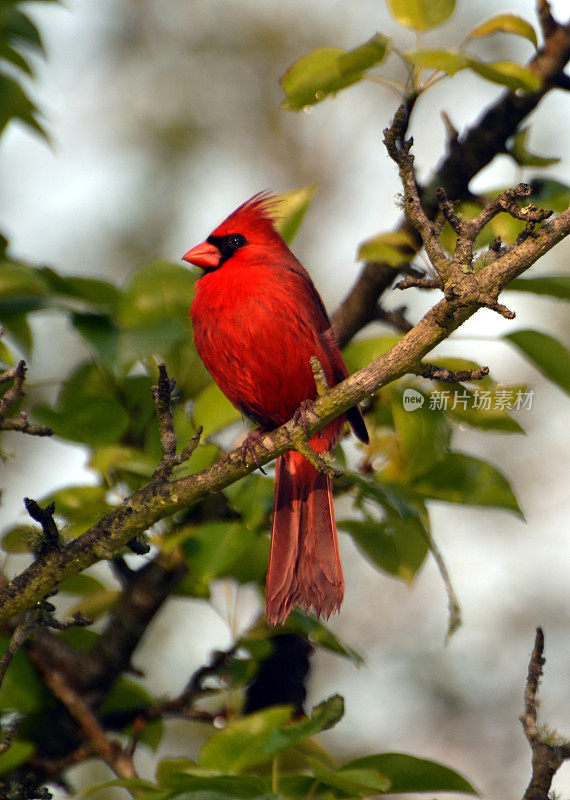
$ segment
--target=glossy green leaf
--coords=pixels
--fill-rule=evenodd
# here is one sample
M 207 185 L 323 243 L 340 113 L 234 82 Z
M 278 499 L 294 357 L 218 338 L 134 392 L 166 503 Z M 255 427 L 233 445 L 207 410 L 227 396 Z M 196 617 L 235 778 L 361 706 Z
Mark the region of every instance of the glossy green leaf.
M 399 24 L 417 31 L 425 31 L 442 24 L 447 21 L 455 9 L 455 0 L 388 0 L 388 7 L 392 15 Z
M 478 795 L 476 789 L 461 775 L 443 764 L 402 753 L 384 753 L 357 758 L 343 765 L 342 770 L 351 769 L 375 769 L 390 781 L 389 793 L 407 793 L 426 792 L 435 793 L 448 791 Z
M 191 416 L 196 426 L 201 426 L 203 430 L 202 437 L 206 438 L 242 418 L 241 414 L 222 393 L 215 383 L 210 382 L 198 396 L 192 405 Z
M 526 141 L 529 129 L 527 127 L 518 129 L 507 147 L 509 153 L 518 165 L 524 166 L 548 167 L 559 163 L 561 159 L 557 157 L 546 157 L 538 155 L 529 151 L 526 146 Z
M 263 746 L 264 753 L 271 757 L 292 746 L 296 745 L 306 738 L 311 737 L 322 731 L 334 727 L 344 715 L 344 700 L 339 694 L 330 697 L 313 708 L 310 716 L 286 726 L 275 729 Z
M 522 515 L 517 499 L 507 479 L 492 465 L 475 457 L 456 452 L 452 452 L 429 473 L 423 475 L 413 486 L 416 491 L 428 498 L 469 505 L 503 508 Z
M 257 530 L 267 518 L 273 507 L 274 481 L 261 475 L 254 473 L 243 478 L 227 487 L 223 491 L 232 509 L 238 512 L 242 518 L 244 525 L 251 530 Z
M 416 478 L 433 467 L 446 456 L 451 440 L 451 428 L 442 411 L 430 409 L 427 403 L 408 411 L 402 404 L 402 396 L 398 396 L 392 404 L 392 415 L 399 446 L 404 461 L 406 472 L 410 479 Z
M 379 234 L 365 241 L 360 245 L 357 256 L 357 260 L 382 263 L 397 267 L 409 262 L 416 253 L 414 238 L 410 233 L 403 231 L 393 231 Z
M 340 792 L 340 796 L 352 798 L 374 795 L 388 791 L 390 787 L 390 781 L 373 768 L 361 768 L 333 770 L 328 768 L 314 758 L 308 758 L 307 763 L 314 777 L 322 784 Z
M 6 751 L 0 754 L 0 774 L 11 772 L 24 763 L 31 757 L 35 750 L 35 746 L 30 742 L 17 740 L 12 742 Z
M 474 28 L 468 34 L 469 38 L 475 38 L 487 36 L 499 32 L 511 33 L 528 39 L 536 49 L 538 45 L 536 33 L 533 27 L 528 21 L 517 15 L 510 13 L 502 13 L 492 17 Z
M 570 300 L 570 276 L 564 275 L 551 275 L 549 276 L 530 278 L 518 278 L 509 283 L 505 290 L 512 291 L 527 292 L 540 295 L 545 295 L 564 300 Z
M 256 534 L 242 525 L 241 521 L 209 521 L 197 526 L 188 526 L 179 530 L 172 536 L 167 537 L 163 544 L 165 550 L 169 551 L 174 545 L 182 544 L 186 562 L 192 578 L 206 587 L 215 579 L 226 575 L 232 564 L 242 558 L 255 541 Z
M 353 373 L 385 353 L 401 340 L 402 335 L 392 334 L 388 335 L 380 336 L 369 338 L 363 338 L 352 341 L 343 351 L 343 357 L 349 373 Z
M 317 190 L 317 184 L 310 184 L 299 189 L 283 193 L 276 197 L 276 203 L 272 207 L 277 219 L 276 224 L 277 229 L 285 241 L 290 244 L 295 236 L 301 224 L 307 210 Z
M 425 532 L 419 520 L 414 518 L 405 519 L 394 513 L 387 513 L 385 519 L 380 522 L 370 519 L 338 520 L 338 527 L 350 534 L 357 547 L 370 563 L 379 569 L 410 585 L 422 565 L 428 552 L 428 545 Z
M 198 275 L 183 267 L 167 262 L 155 261 L 140 269 L 131 276 L 122 293 L 117 312 L 119 323 L 127 329 L 138 329 L 163 320 L 174 319 L 186 321 L 194 293 L 194 285 Z
M 312 51 L 294 63 L 279 80 L 285 95 L 282 105 L 289 110 L 298 110 L 320 102 L 328 96 L 357 82 L 361 79 L 364 71 L 382 62 L 388 52 L 389 40 L 381 34 L 377 34 L 367 42 L 351 51 L 345 51 L 340 48 L 325 47 Z
M 451 76 L 468 67 L 468 60 L 464 53 L 455 50 L 435 49 L 420 49 L 405 53 L 405 59 L 421 69 L 442 71 Z
M 505 86 L 514 91 L 520 91 L 530 93 L 536 91 L 541 88 L 542 82 L 540 78 L 528 68 L 521 65 L 515 62 L 507 61 L 499 61 L 487 63 L 482 62 L 470 56 L 466 56 L 468 63 L 468 67 L 473 71 L 485 79 L 497 84 Z
M 563 344 L 551 336 L 538 331 L 530 330 L 521 330 L 504 337 L 518 348 L 523 354 L 540 372 L 566 392 L 570 394 L 570 354 Z
M 250 767 L 267 762 L 271 757 L 264 752 L 264 747 L 275 730 L 291 720 L 292 708 L 284 706 L 276 706 L 241 718 L 229 723 L 225 729 L 215 734 L 205 742 L 198 755 L 198 763 L 200 767 L 238 773 Z

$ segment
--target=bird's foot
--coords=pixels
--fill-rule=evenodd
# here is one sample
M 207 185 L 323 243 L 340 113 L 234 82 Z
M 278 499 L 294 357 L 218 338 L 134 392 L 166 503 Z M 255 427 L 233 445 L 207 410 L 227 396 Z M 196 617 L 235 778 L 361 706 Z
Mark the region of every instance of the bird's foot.
M 308 399 L 301 402 L 293 416 L 293 420 L 295 424 L 302 424 L 307 440 L 309 437 L 309 423 L 312 421 L 318 421 L 319 417 L 314 410 L 314 401 L 309 399 Z
M 245 464 L 249 454 L 259 470 L 265 475 L 267 474 L 263 468 L 259 460 L 257 449 L 261 443 L 262 439 L 262 434 L 266 432 L 260 428 L 258 428 L 249 432 L 240 445 L 240 453 L 242 462 Z

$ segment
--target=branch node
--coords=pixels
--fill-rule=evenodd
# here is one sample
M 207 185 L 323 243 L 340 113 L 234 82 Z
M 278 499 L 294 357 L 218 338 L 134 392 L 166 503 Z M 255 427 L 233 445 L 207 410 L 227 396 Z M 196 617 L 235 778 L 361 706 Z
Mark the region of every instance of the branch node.
M 484 379 L 489 373 L 489 367 L 485 366 L 479 368 L 475 370 L 466 370 L 452 371 L 436 365 L 421 363 L 417 374 L 425 378 L 450 383 L 475 381 Z

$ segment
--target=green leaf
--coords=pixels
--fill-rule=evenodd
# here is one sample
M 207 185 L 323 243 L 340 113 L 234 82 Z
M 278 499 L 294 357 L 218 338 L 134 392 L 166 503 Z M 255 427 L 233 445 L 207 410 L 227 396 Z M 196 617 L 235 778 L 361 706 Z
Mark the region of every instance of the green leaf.
M 522 516 L 518 502 L 507 479 L 492 465 L 475 457 L 456 452 L 452 452 L 429 473 L 423 475 L 414 485 L 415 491 L 428 498 L 469 505 L 503 508 Z
M 399 24 L 417 31 L 425 31 L 442 24 L 451 16 L 455 7 L 455 0 L 388 0 L 389 11 Z
M 44 267 L 39 270 L 39 274 L 46 280 L 53 294 L 72 300 L 83 301 L 70 306 L 81 312 L 100 312 L 104 310 L 111 311 L 116 307 L 120 297 L 120 290 L 113 284 L 104 280 L 74 276 L 63 276 L 50 268 Z
M 389 793 L 442 792 L 446 791 L 466 793 L 478 795 L 476 789 L 461 775 L 443 764 L 402 753 L 384 753 L 357 758 L 343 765 L 342 770 L 351 769 L 375 769 L 390 781 Z
M 2 534 L 2 549 L 8 553 L 18 553 L 18 554 L 31 552 L 34 539 L 37 538 L 37 531 L 32 525 L 18 525 L 9 528 Z
M 530 128 L 526 127 L 518 130 L 511 139 L 511 143 L 507 146 L 507 150 L 518 165 L 525 166 L 547 167 L 559 163 L 561 159 L 557 157 L 548 157 L 540 156 L 529 151 L 526 147 L 526 141 L 529 129 Z
M 365 520 L 338 520 L 338 527 L 350 534 L 357 547 L 370 563 L 381 570 L 402 580 L 409 585 L 413 580 L 423 563 L 428 551 L 427 536 L 419 520 L 415 518 L 405 519 L 392 512 L 386 514 L 386 518 L 380 522 L 369 518 Z
M 287 726 L 275 729 L 263 747 L 264 753 L 271 757 L 290 747 L 298 744 L 303 740 L 333 727 L 342 717 L 344 713 L 344 699 L 339 695 L 333 695 L 313 708 L 311 716 Z
M 273 507 L 274 481 L 261 475 L 253 473 L 223 489 L 225 495 L 232 509 L 238 512 L 242 518 L 244 525 L 251 530 L 259 530 L 267 518 Z
M 531 184 L 533 192 L 532 197 L 532 201 L 540 205 L 545 205 L 550 209 L 557 213 L 561 213 L 565 211 L 570 204 L 570 186 L 559 181 L 537 177 L 532 180 Z
M 96 356 L 111 370 L 116 366 L 119 349 L 119 330 L 113 321 L 107 315 L 83 314 L 76 313 L 71 316 L 71 324 L 88 343 Z
M 197 276 L 188 269 L 168 262 L 154 261 L 134 273 L 127 283 L 121 295 L 117 311 L 119 324 L 129 329 L 137 329 L 163 320 L 174 319 L 186 321 L 194 293 L 194 286 Z
M 271 757 L 265 753 L 264 747 L 275 730 L 291 720 L 292 708 L 285 706 L 275 706 L 239 719 L 229 723 L 227 727 L 207 740 L 200 750 L 198 757 L 198 763 L 200 767 L 238 773 L 250 767 L 267 762 Z
M 528 68 L 521 65 L 515 62 L 507 61 L 499 61 L 487 63 L 482 62 L 470 56 L 466 56 L 468 63 L 468 67 L 473 71 L 485 79 L 497 84 L 505 86 L 514 91 L 519 91 L 531 93 L 541 88 L 542 84 L 542 80 L 533 72 Z
M 408 410 L 402 405 L 402 396 L 398 396 L 392 404 L 392 416 L 400 450 L 404 463 L 407 476 L 411 479 L 415 478 L 430 470 L 440 461 L 446 457 L 451 441 L 451 428 L 443 413 L 437 410 L 430 410 L 429 405 L 425 405 Z
M 15 362 L 12 354 L 8 346 L 4 342 L 0 340 L 0 361 L 9 367 L 13 366 Z
M 558 340 L 544 333 L 532 330 L 521 330 L 504 337 L 516 346 L 540 372 L 566 392 L 570 394 L 570 353 Z
M 23 741 L 13 741 L 5 752 L 0 754 L 0 774 L 4 774 L 12 771 L 27 761 L 31 757 L 35 750 L 35 746 L 31 742 Z
M 279 629 L 279 633 L 286 632 L 293 632 L 310 641 L 315 647 L 319 647 L 342 656 L 351 660 L 356 667 L 365 664 L 363 657 L 341 640 L 323 623 L 317 620 L 313 615 L 304 613 L 298 609 L 294 609 L 285 622 Z M 246 635 L 240 640 L 239 645 L 249 649 L 272 635 L 263 621 L 259 621 L 247 631 Z
M 279 232 L 285 241 L 290 244 L 297 232 L 301 224 L 307 210 L 317 190 L 317 184 L 310 184 L 299 189 L 283 193 L 276 197 L 276 203 L 272 207 L 276 214 L 277 218 L 276 227 Z
M 202 391 L 195 400 L 192 406 L 191 416 L 196 426 L 200 426 L 204 429 L 202 435 L 204 439 L 233 423 L 238 421 L 242 415 L 223 394 L 215 383 L 211 381 Z
M 499 32 L 511 33 L 528 39 L 536 49 L 538 45 L 536 32 L 530 23 L 521 17 L 517 15 L 509 13 L 503 13 L 492 17 L 471 30 L 468 35 L 469 38 L 475 38 L 487 36 Z
M 409 262 L 415 254 L 415 247 L 414 238 L 410 233 L 402 231 L 393 231 L 379 234 L 361 243 L 357 256 L 357 260 L 383 263 L 396 267 Z
M 349 373 L 353 373 L 385 353 L 401 340 L 403 335 L 391 334 L 377 337 L 357 339 L 349 344 L 343 351 L 343 357 Z
M 66 579 L 58 585 L 58 592 L 65 594 L 85 596 L 99 592 L 106 589 L 103 583 L 92 576 L 84 573 L 79 573 Z
M 155 703 L 154 697 L 138 682 L 121 676 L 113 685 L 101 707 L 100 712 L 102 716 L 115 712 L 126 711 L 141 707 L 145 708 Z M 139 740 L 155 751 L 162 739 L 163 728 L 162 720 L 156 720 L 151 722 L 147 722 L 139 733 Z M 132 733 L 132 725 L 127 725 L 124 729 L 126 733 Z
M 0 314 L 4 323 L 5 314 L 14 314 L 36 310 L 45 306 L 48 289 L 45 282 L 41 277 L 38 271 L 24 265 L 6 261 L 1 261 L 0 266 Z
M 0 73 L 0 135 L 12 119 L 18 119 L 33 130 L 38 133 L 44 138 L 47 139 L 46 133 L 38 120 L 38 110 L 18 83 L 13 79 L 5 75 Z
M 0 688 L 0 711 L 16 711 L 22 714 L 30 714 L 42 710 L 50 700 L 50 695 L 22 650 L 18 650 L 12 659 L 9 665 Z M 0 640 L 0 657 L 7 650 L 9 639 L 3 636 Z
M 178 530 L 174 535 L 165 538 L 163 544 L 164 549 L 167 553 L 174 547 L 182 544 L 185 557 L 192 579 L 199 584 L 203 595 L 203 589 L 208 587 L 212 580 L 226 575 L 233 564 L 243 557 L 258 537 L 254 532 L 244 527 L 240 521 L 210 521 L 197 526 L 188 526 Z
M 84 397 L 70 409 L 63 411 L 56 411 L 44 405 L 37 406 L 34 410 L 34 416 L 41 424 L 45 424 L 52 428 L 55 434 L 62 438 L 94 446 L 115 442 L 125 433 L 129 425 L 129 419 L 125 410 L 115 401 L 109 398 L 98 397 Z
M 298 110 L 320 102 L 328 96 L 361 80 L 364 71 L 382 62 L 389 50 L 389 40 L 380 34 L 376 34 L 367 42 L 351 51 L 345 51 L 340 48 L 325 47 L 312 51 L 294 63 L 279 80 L 285 95 L 282 106 L 290 110 Z
M 529 278 L 518 278 L 509 283 L 505 290 L 511 291 L 528 292 L 541 295 L 546 295 L 564 300 L 570 300 L 570 276 L 564 275 L 552 275 L 543 277 Z
M 104 588 L 91 592 L 87 594 L 69 610 L 70 617 L 77 613 L 94 620 L 98 619 L 110 611 L 117 603 L 121 596 L 121 591 Z
M 341 793 L 340 796 L 350 798 L 367 796 L 387 792 L 390 788 L 390 783 L 388 779 L 373 768 L 362 768 L 334 770 L 328 768 L 314 758 L 307 758 L 307 763 L 316 779 L 321 783 L 334 789 Z
M 405 53 L 405 59 L 421 69 L 425 69 L 442 71 L 451 76 L 468 67 L 468 60 L 465 54 L 455 50 L 447 49 L 420 49 Z
M 174 789 L 176 793 L 169 796 L 178 797 L 181 793 L 189 800 L 194 797 L 198 800 L 263 800 L 279 800 L 279 796 L 266 792 L 266 783 L 262 778 L 254 776 L 228 775 L 215 770 L 207 770 L 201 769 L 189 762 L 185 770 L 182 764 L 176 769 L 176 762 L 183 762 L 183 759 L 174 759 L 171 768 L 167 769 L 163 767 L 160 771 L 161 776 L 160 785 Z

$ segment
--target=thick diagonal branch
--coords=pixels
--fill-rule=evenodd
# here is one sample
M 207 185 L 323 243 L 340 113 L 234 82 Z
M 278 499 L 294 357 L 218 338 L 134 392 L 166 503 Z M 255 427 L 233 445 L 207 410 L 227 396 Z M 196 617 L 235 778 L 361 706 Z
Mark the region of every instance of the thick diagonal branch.
M 60 581 L 102 559 L 109 558 L 134 536 L 143 532 L 156 522 L 231 484 L 253 471 L 257 465 L 251 452 L 244 458 L 239 447 L 214 465 L 196 474 L 174 481 L 152 481 L 122 502 L 123 503 L 82 535 L 57 551 L 38 559 L 0 591 L 0 622 L 24 611 L 40 599 Z M 434 307 L 390 350 L 316 400 L 313 405 L 318 420 L 308 422 L 308 434 L 312 435 L 333 419 L 383 386 L 409 372 L 415 372 L 422 359 L 438 344 L 446 338 L 482 306 L 476 294 L 452 299 L 444 298 Z M 499 258 L 481 273 L 478 290 L 483 298 L 501 290 L 570 233 L 570 213 L 569 209 L 518 246 Z M 289 422 L 274 431 L 263 435 L 255 450 L 262 466 L 293 447 L 296 437 L 304 431 L 302 423 Z

